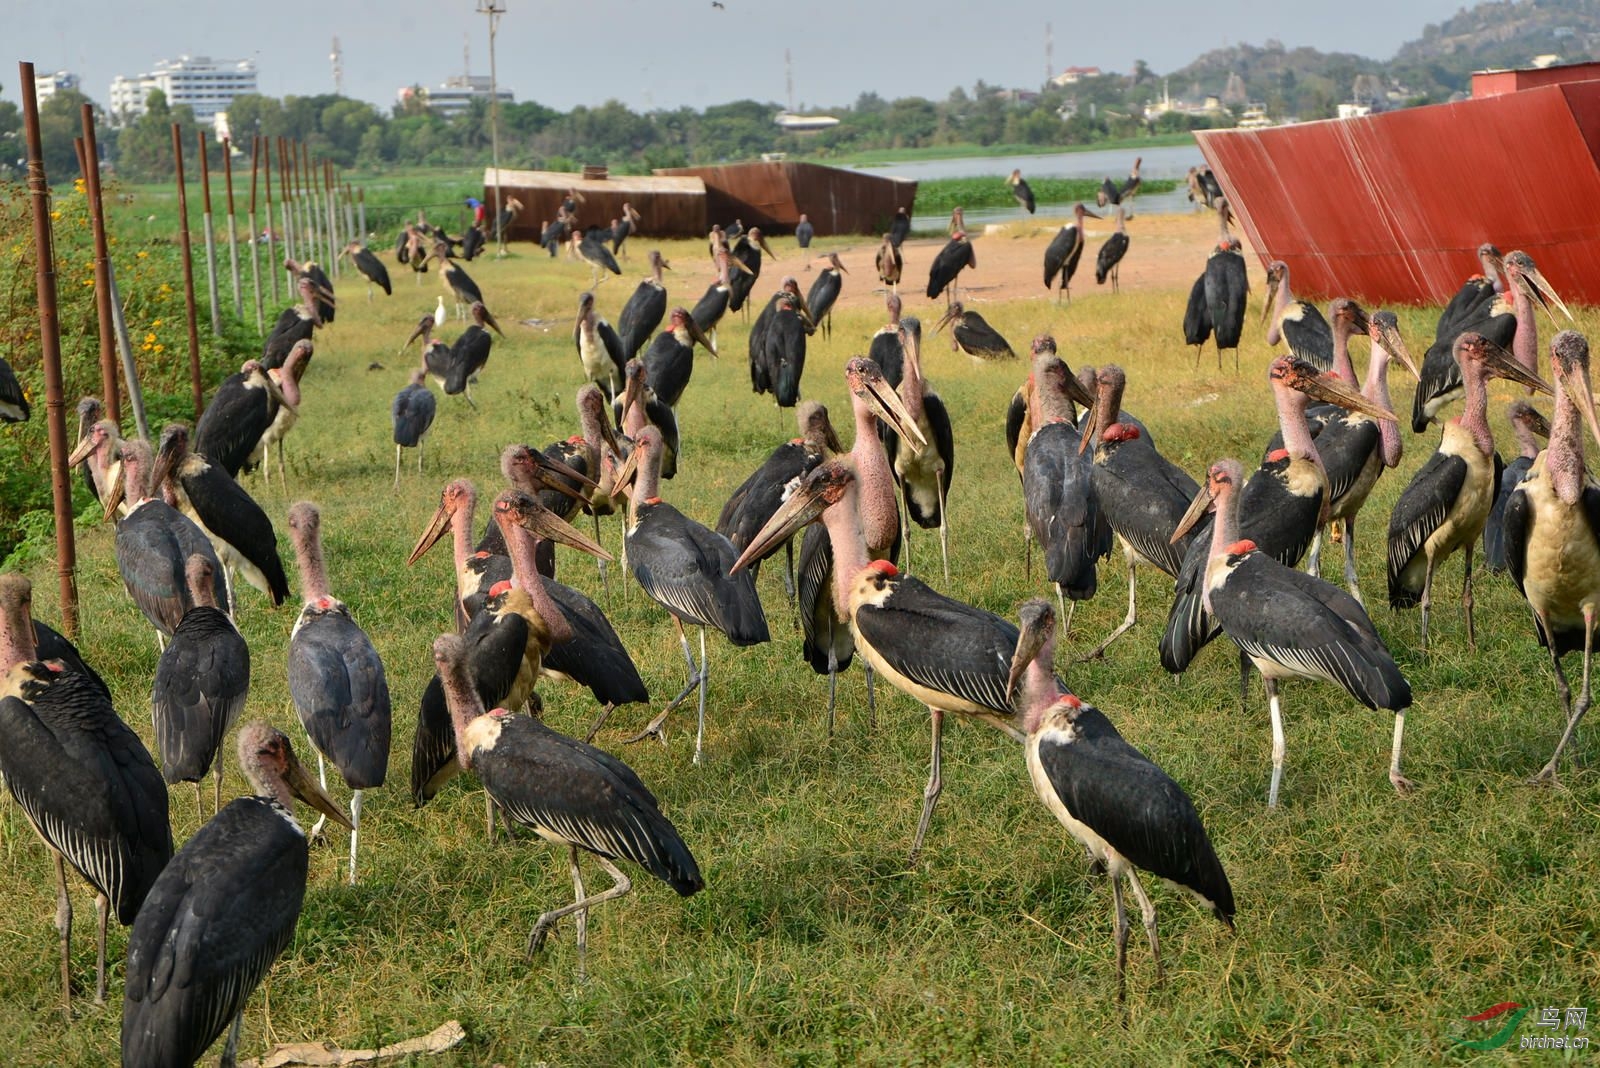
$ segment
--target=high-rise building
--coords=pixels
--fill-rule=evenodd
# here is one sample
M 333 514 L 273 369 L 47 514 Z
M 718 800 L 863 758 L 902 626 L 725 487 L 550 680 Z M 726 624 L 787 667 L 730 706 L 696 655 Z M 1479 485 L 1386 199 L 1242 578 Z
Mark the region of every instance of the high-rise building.
M 221 60 L 183 55 L 176 60 L 159 60 L 151 72 L 134 76 L 120 76 L 111 83 L 109 109 L 115 122 L 124 123 L 144 114 L 150 91 L 159 89 L 165 94 L 169 107 L 189 106 L 200 123 L 210 123 L 218 112 L 224 112 L 235 96 L 257 93 L 257 70 L 254 60 Z
M 79 90 L 81 82 L 76 74 L 66 71 L 57 71 L 52 73 L 36 72 L 34 76 L 37 102 L 41 105 L 58 92 Z
M 437 114 L 449 118 L 467 111 L 473 99 L 490 99 L 490 78 L 486 76 L 459 75 L 447 78 L 438 88 L 420 88 L 420 93 L 427 107 Z M 418 87 L 406 87 L 397 91 L 397 100 L 402 106 L 418 94 Z M 514 104 L 514 96 L 511 90 L 499 86 L 496 95 L 502 104 Z

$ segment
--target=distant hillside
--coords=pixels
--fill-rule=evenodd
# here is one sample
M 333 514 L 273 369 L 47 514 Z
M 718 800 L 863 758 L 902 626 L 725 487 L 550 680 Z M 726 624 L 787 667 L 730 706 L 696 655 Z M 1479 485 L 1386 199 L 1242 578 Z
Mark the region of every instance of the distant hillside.
M 1399 64 L 1443 61 L 1452 68 L 1524 66 L 1536 55 L 1557 54 L 1565 61 L 1591 58 L 1600 46 L 1600 0 L 1531 0 L 1519 3 L 1484 3 L 1424 29 L 1422 38 L 1402 45 L 1394 59 Z

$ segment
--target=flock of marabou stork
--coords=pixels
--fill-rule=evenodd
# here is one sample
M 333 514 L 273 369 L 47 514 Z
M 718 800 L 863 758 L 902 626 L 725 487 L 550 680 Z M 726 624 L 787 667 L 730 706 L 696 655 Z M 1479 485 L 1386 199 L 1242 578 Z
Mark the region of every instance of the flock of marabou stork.
M 1380 475 L 1400 461 L 1401 436 L 1387 385 L 1391 360 L 1418 377 L 1412 428 L 1419 433 L 1457 398 L 1463 405 L 1389 516 L 1387 568 L 1390 606 L 1421 608 L 1424 649 L 1438 567 L 1460 553 L 1467 642 L 1473 642 L 1472 559 L 1481 538 L 1490 568 L 1510 570 L 1549 652 L 1569 725 L 1539 779 L 1548 782 L 1587 705 L 1600 577 L 1600 487 L 1585 472 L 1583 427 L 1599 437 L 1583 336 L 1557 333 L 1541 377 L 1536 309 L 1567 311 L 1527 254 L 1480 248 L 1482 269 L 1447 306 L 1419 368 L 1391 315 L 1336 298 L 1326 312 L 1292 297 L 1284 263 L 1268 267 L 1267 340 L 1290 349 L 1268 368 L 1280 429 L 1250 475 L 1237 459 L 1217 459 L 1198 482 L 1159 452 L 1151 428 L 1120 408 L 1127 375 L 1116 365 L 1072 371 L 1042 335 L 1008 415 L 1007 438 L 1021 481 L 1029 569 L 1036 541 L 1057 601 L 1029 600 L 1016 623 L 952 598 L 898 568 L 916 527 L 937 531 L 948 582 L 947 498 L 955 460 L 952 418 L 922 373 L 919 320 L 902 314 L 898 285 L 910 216 L 902 210 L 876 256 L 890 320 L 844 368 L 855 438 L 847 449 L 823 405 L 800 399 L 807 336 L 826 323 L 846 272 L 834 253 L 806 294 L 786 275 L 748 332 L 752 388 L 795 410 L 801 428 L 736 489 L 711 528 L 661 499 L 683 455 L 675 409 L 690 383 L 697 344 L 714 354 L 725 313 L 746 309 L 770 247 L 758 228 L 717 227 L 710 240 L 718 277 L 693 309 L 670 306 L 659 251 L 612 328 L 584 292 L 572 333 L 585 383 L 576 392 L 579 433 L 543 448 L 507 445 L 489 525 L 475 541 L 475 485 L 452 478 L 407 563 L 450 535 L 457 631 L 431 643 L 436 675 L 421 696 L 409 780 L 419 806 L 459 771 L 475 772 L 487 793 L 489 833 L 500 816 L 568 849 L 576 900 L 542 914 L 527 941 L 533 954 L 561 918 L 575 916 L 581 968 L 588 909 L 630 892 L 625 858 L 687 896 L 705 885 L 693 854 L 639 776 L 592 740 L 615 708 L 651 698 L 626 646 L 593 599 L 554 578 L 557 542 L 596 557 L 609 592 L 600 517 L 623 513 L 625 569 L 673 619 L 687 668 L 686 684 L 631 741 L 661 733 L 668 715 L 693 696 L 699 712 L 693 761 L 701 762 L 710 682 L 707 628 L 742 647 L 772 640 L 754 576 L 781 549 L 809 666 L 828 678 L 830 734 L 838 674 L 860 655 L 871 709 L 878 676 L 929 708 L 932 762 L 910 856 L 915 863 L 940 797 L 942 728 L 947 715 L 981 720 L 1024 744 L 1029 776 L 1041 800 L 1112 878 L 1120 999 L 1129 928 L 1123 881 L 1138 902 L 1159 973 L 1155 910 L 1140 871 L 1189 891 L 1232 927 L 1233 891 L 1188 795 L 1055 674 L 1055 646 L 1076 602 L 1095 595 L 1099 562 L 1120 545 L 1128 576 L 1128 615 L 1089 657 L 1135 625 L 1137 568 L 1157 568 L 1175 583 L 1159 654 L 1178 673 L 1222 633 L 1264 680 L 1273 730 L 1269 806 L 1278 804 L 1285 760 L 1279 681 L 1318 678 L 1395 717 L 1389 781 L 1404 794 L 1400 749 L 1412 690 L 1369 617 L 1355 571 L 1355 521 Z M 355 883 L 364 792 L 384 786 L 391 752 L 391 698 L 381 657 L 329 581 L 318 508 L 300 501 L 286 515 L 303 602 L 285 653 L 290 694 L 318 764 L 313 778 L 282 733 L 260 722 L 238 732 L 236 754 L 253 794 L 221 805 L 222 751 L 248 697 L 253 655 L 234 623 L 240 578 L 279 605 L 291 595 L 271 519 L 237 478 L 269 461 L 295 423 L 316 329 L 336 317 L 332 283 L 318 266 L 288 262 L 301 302 L 283 312 L 261 356 L 221 382 L 196 427 L 169 425 L 157 444 L 123 439 L 92 397 L 79 404 L 80 440 L 71 457 L 116 525 L 116 566 L 163 649 L 151 690 L 156 756 L 115 712 L 107 686 L 67 640 L 33 617 L 27 579 L 0 575 L 0 774 L 56 858 L 63 1003 L 70 1013 L 68 864 L 95 889 L 99 932 L 98 999 L 104 999 L 107 917 L 130 926 L 122 1036 L 124 1065 L 191 1064 L 232 1024 L 224 1059 L 232 1059 L 245 1002 L 292 936 L 305 893 L 309 839 L 292 812 L 298 797 L 349 831 L 348 879 Z M 439 410 L 426 379 L 469 401 L 500 327 L 442 237 L 429 254 L 466 327 L 447 344 L 445 298 L 406 341 L 423 340 L 422 362 L 392 403 L 397 484 L 402 448 L 420 447 Z M 1220 237 L 1194 287 L 1183 330 L 1189 343 L 1238 349 L 1248 283 L 1225 200 L 1216 198 Z M 958 212 L 930 271 L 929 299 L 948 291 L 954 343 L 981 361 L 1012 357 L 1011 345 L 953 294 L 958 272 L 976 263 Z M 1486 413 L 1490 377 L 1555 397 L 1548 425 L 1526 400 L 1512 405 L 1522 455 L 1508 467 L 1494 450 Z M 544 723 L 537 684 L 543 676 L 589 689 L 601 711 L 581 741 Z M 213 775 L 215 817 L 175 852 L 168 817 L 168 786 Z M 1045 286 L 1064 293 L 1084 247 L 1082 204 L 1045 250 Z M 1115 281 L 1138 164 L 1128 182 L 1103 189 L 1119 220 L 1097 273 Z M 1344 547 L 1346 590 L 1320 578 L 1319 554 L 1330 529 Z M 0 419 L 26 419 L 27 401 L 0 363 Z M 373 284 L 389 289 L 382 265 L 359 244 L 346 251 Z M 605 891 L 585 890 L 579 860 L 587 852 L 612 880 Z M 1560 660 L 1583 652 L 1582 690 L 1574 703 Z M 347 813 L 327 792 L 328 762 L 352 791 Z M 1358 378 L 1349 343 L 1370 339 L 1368 373 Z M 1029 212 L 1033 193 L 1016 173 L 1008 183 Z M 422 230 L 408 225 L 400 250 L 411 256 Z M 592 245 L 571 216 L 573 250 Z

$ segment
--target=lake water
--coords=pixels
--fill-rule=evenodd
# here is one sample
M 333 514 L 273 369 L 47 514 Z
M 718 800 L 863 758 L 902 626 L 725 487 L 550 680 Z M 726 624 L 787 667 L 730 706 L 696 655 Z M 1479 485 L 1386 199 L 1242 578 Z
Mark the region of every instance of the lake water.
M 1125 179 L 1135 157 L 1142 157 L 1141 173 L 1144 178 L 1167 178 L 1181 182 L 1171 193 L 1137 195 L 1134 211 L 1149 214 L 1176 214 L 1195 210 L 1182 183 L 1190 167 L 1205 162 L 1196 143 L 1140 149 L 1098 150 L 1037 155 L 977 157 L 912 161 L 900 163 L 866 165 L 850 168 L 871 174 L 919 181 L 939 178 L 1008 176 L 1013 169 L 1021 169 L 1024 177 L 1071 178 L 1098 180 L 1109 176 L 1118 181 Z M 989 223 L 1015 222 L 1021 214 L 1019 207 L 974 210 L 964 213 L 970 229 L 978 229 Z M 912 229 L 922 233 L 943 231 L 949 219 L 914 216 Z M 1070 215 L 1074 204 L 1037 204 L 1038 214 L 1048 216 Z

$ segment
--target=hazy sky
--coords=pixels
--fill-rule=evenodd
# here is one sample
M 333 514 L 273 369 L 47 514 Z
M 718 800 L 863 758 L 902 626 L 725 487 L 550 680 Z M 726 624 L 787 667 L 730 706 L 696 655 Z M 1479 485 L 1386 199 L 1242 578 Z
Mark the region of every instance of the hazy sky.
M 942 99 L 953 87 L 977 82 L 1034 88 L 1045 74 L 1045 23 L 1054 23 L 1054 70 L 1074 64 L 1127 72 L 1139 57 L 1160 73 L 1186 64 L 1206 50 L 1241 41 L 1259 44 L 1267 39 L 1388 58 L 1401 43 L 1461 8 L 1463 0 L 1341 0 L 1337 3 L 1247 0 L 1145 0 L 1125 7 L 1015 0 L 980 5 L 964 0 L 805 0 L 799 3 L 744 0 L 596 0 L 561 5 L 500 0 L 505 7 L 496 43 L 499 81 L 522 101 L 532 99 L 563 110 L 615 97 L 636 110 L 715 104 L 745 98 L 785 103 L 784 49 L 792 52 L 795 102 L 802 105 L 849 104 L 865 89 L 889 98 L 911 95 Z M 332 92 L 331 41 L 337 35 L 343 50 L 343 92 L 388 108 L 402 85 L 433 85 L 464 70 L 463 47 L 470 42 L 472 72 L 488 74 L 487 27 L 473 0 L 279 0 L 267 3 L 203 0 L 48 0 L 5 5 L 6 64 L 0 66 L 0 93 L 19 100 L 15 60 L 32 60 L 40 70 L 68 69 L 81 75 L 87 95 L 104 105 L 113 76 L 146 72 L 156 60 L 185 54 L 258 61 L 260 91 L 271 96 Z

